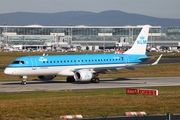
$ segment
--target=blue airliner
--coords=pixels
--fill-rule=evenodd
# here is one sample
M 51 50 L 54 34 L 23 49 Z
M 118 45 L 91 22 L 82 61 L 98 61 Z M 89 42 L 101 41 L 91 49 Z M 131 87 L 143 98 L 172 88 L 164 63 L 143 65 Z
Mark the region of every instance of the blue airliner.
M 21 84 L 25 85 L 26 83 L 27 76 L 36 75 L 37 75 L 40 80 L 51 80 L 57 76 L 57 75 L 66 76 L 67 76 L 67 82 L 84 81 L 90 81 L 93 83 L 99 83 L 100 79 L 99 81 L 98 75 L 101 73 L 107 73 L 111 71 L 117 71 L 124 68 L 132 69 L 136 66 L 142 66 L 142 64 L 139 64 L 145 61 L 149 58 L 146 54 L 146 50 L 149 30 L 150 26 L 149 25 L 145 25 L 142 29 L 136 40 L 131 48 L 122 54 L 98 54 L 70 55 L 65 55 L 33 56 L 28 56 L 20 57 L 16 59 L 10 64 L 8 65 L 4 71 L 5 74 L 10 75 L 21 76 L 22 80 Z M 154 65 L 158 63 L 162 55 L 160 55 L 158 59 L 153 63 L 150 65 Z

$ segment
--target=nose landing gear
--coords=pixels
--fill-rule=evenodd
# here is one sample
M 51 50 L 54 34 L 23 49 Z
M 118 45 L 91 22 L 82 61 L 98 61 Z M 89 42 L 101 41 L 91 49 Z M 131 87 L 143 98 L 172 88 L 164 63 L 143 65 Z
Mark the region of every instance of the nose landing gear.
M 22 76 L 22 80 L 21 83 L 22 85 L 26 85 L 27 83 L 26 82 L 27 76 Z

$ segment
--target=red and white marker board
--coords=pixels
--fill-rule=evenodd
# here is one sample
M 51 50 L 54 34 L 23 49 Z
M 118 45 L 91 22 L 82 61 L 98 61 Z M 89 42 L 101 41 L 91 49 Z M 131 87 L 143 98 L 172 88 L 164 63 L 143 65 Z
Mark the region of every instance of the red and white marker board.
M 130 88 L 126 88 L 126 94 L 140 94 L 149 95 L 153 95 L 158 96 L 158 90 L 152 89 L 142 89 Z

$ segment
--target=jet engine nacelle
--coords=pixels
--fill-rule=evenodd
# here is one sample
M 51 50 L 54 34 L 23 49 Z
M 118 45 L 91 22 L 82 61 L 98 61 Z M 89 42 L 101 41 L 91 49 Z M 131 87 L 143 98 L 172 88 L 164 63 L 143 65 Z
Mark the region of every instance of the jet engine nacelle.
M 37 77 L 41 80 L 45 80 L 43 81 L 47 80 L 51 80 L 57 76 L 51 75 L 46 75 L 48 76 L 44 75 L 46 76 L 39 76 Z
M 74 75 L 74 79 L 77 81 L 90 81 L 93 77 L 93 73 L 91 71 L 85 70 L 78 70 L 80 71 L 76 71 Z

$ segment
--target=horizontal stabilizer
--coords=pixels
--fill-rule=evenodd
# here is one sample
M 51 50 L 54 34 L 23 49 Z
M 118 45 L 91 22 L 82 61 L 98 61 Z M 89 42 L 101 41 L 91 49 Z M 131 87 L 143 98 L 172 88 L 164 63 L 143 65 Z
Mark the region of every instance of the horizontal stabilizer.
M 149 57 L 141 57 L 137 59 L 141 60 L 145 60 L 151 58 Z

